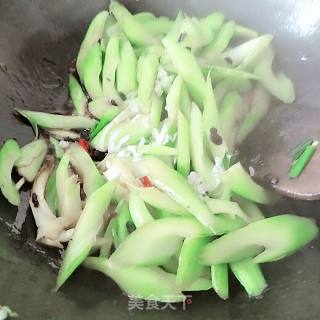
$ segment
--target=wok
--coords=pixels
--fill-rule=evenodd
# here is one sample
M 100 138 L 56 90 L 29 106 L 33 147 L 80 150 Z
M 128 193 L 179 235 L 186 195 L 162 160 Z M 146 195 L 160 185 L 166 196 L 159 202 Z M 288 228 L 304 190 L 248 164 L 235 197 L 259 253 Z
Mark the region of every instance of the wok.
M 120 320 L 129 318 L 146 319 L 208 319 L 231 320 L 272 319 L 311 320 L 319 318 L 320 306 L 320 254 L 318 239 L 306 249 L 283 261 L 263 266 L 270 287 L 262 299 L 250 300 L 237 282 L 231 285 L 231 299 L 226 302 L 220 300 L 213 292 L 193 294 L 192 304 L 187 305 L 185 312 L 180 305 L 174 310 L 167 307 L 163 310 L 128 310 L 128 300 L 114 282 L 99 274 L 81 269 L 77 271 L 70 281 L 57 293 L 52 292 L 56 276 L 56 267 L 59 257 L 55 252 L 34 244 L 33 221 L 25 201 L 16 219 L 17 209 L 11 206 L 0 195 L 0 305 L 8 305 L 20 314 L 21 319 L 45 320 L 82 319 L 115 319 Z M 16 137 L 22 145 L 34 138 L 31 128 L 22 124 L 12 113 L 15 107 L 27 107 L 33 110 L 60 111 L 65 108 L 67 101 L 67 64 L 75 57 L 84 32 L 88 23 L 96 13 L 106 7 L 106 0 L 60 0 L 52 1 L 30 0 L 0 0 L 0 95 L 1 99 L 0 114 L 0 141 L 9 136 Z M 124 1 L 132 11 L 149 10 L 157 14 L 173 16 L 181 9 L 198 16 L 206 15 L 210 11 L 216 9 L 224 11 L 227 16 L 260 31 L 275 34 L 274 43 L 280 65 L 296 83 L 298 96 L 305 96 L 305 104 L 319 104 L 319 83 L 315 83 L 317 68 L 316 54 L 319 50 L 320 30 L 320 1 L 312 0 L 270 0 L 266 1 L 248 0 L 218 0 L 212 1 L 198 0 Z M 285 200 L 277 208 L 267 209 L 275 213 L 296 213 L 317 218 L 319 214 L 320 203 Z M 28 215 L 21 229 L 24 213 Z

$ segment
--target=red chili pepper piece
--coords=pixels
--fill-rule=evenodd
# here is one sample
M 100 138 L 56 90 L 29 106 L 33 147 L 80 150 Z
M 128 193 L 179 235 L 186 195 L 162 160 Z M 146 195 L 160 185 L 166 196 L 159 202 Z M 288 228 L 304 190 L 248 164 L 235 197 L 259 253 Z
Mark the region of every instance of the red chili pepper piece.
M 149 178 L 146 176 L 144 176 L 139 179 L 143 186 L 143 187 L 147 188 L 148 187 L 153 187 L 153 185 Z
M 89 152 L 90 145 L 89 142 L 84 139 L 80 139 L 79 142 L 80 146 L 86 151 Z

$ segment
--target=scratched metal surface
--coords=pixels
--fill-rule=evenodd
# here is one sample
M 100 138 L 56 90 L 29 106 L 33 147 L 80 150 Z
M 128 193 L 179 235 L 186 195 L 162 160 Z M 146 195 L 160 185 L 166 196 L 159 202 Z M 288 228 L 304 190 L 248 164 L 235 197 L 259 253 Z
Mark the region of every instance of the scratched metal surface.
M 230 301 L 220 301 L 213 292 L 194 294 L 191 303 L 184 312 L 179 305 L 176 310 L 128 311 L 128 300 L 112 281 L 99 274 L 80 269 L 59 293 L 52 293 L 60 257 L 56 252 L 44 249 L 34 243 L 33 221 L 24 200 L 17 219 L 17 211 L 0 196 L 0 304 L 9 305 L 20 314 L 21 319 L 45 320 L 94 319 L 197 319 L 241 320 L 272 319 L 310 320 L 317 319 L 320 311 L 320 255 L 318 239 L 306 249 L 283 261 L 263 266 L 270 287 L 261 300 L 249 300 L 235 280 L 232 284 Z M 67 98 L 66 80 L 68 63 L 75 56 L 86 25 L 94 15 L 106 5 L 105 1 L 65 0 L 50 1 L 32 0 L 0 0 L 0 62 L 5 63 L 7 72 L 0 71 L 0 142 L 8 136 L 17 138 L 22 144 L 31 140 L 33 136 L 30 127 L 21 124 L 11 113 L 15 107 L 27 107 L 34 110 L 59 111 L 64 108 Z M 179 8 L 193 14 L 201 16 L 214 9 L 223 10 L 229 18 L 234 18 L 263 32 L 269 32 L 275 35 L 275 43 L 281 66 L 298 82 L 302 72 L 290 67 L 302 59 L 305 64 L 305 72 L 311 75 L 315 73 L 314 62 L 306 53 L 314 52 L 318 25 L 320 2 L 311 0 L 303 1 L 290 0 L 276 1 L 237 0 L 237 6 L 233 0 L 200 1 L 183 0 L 161 0 L 131 1 L 125 3 L 134 10 L 150 10 L 158 14 L 175 15 Z M 314 218 L 319 214 L 319 202 L 284 201 L 272 213 L 300 213 Z M 317 88 L 311 87 L 306 97 L 311 104 Z M 22 224 L 24 212 L 27 219 Z

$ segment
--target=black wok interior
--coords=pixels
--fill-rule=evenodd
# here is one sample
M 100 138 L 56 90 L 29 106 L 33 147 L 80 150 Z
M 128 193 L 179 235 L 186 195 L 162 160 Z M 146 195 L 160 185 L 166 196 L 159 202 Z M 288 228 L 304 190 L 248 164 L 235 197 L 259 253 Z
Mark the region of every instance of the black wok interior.
M 8 305 L 20 314 L 21 319 L 53 319 L 57 320 L 72 319 L 126 319 L 130 318 L 145 319 L 196 319 L 241 320 L 272 319 L 311 320 L 319 318 L 320 306 L 320 256 L 319 239 L 297 254 L 280 262 L 263 266 L 269 286 L 262 299 L 250 300 L 239 284 L 233 281 L 230 300 L 226 302 L 220 300 L 213 291 L 193 294 L 191 306 L 189 304 L 184 312 L 178 304 L 175 310 L 128 311 L 128 300 L 114 282 L 97 273 L 79 269 L 66 285 L 57 293 L 52 292 L 56 276 L 59 255 L 34 243 L 34 235 L 32 231 L 32 218 L 25 202 L 23 207 L 19 209 L 19 219 L 27 211 L 26 223 L 20 229 L 20 220 L 16 220 L 17 208 L 11 206 L 0 195 L 0 305 Z M 28 109 L 55 112 L 65 110 L 68 98 L 67 87 L 67 66 L 76 54 L 87 25 L 95 14 L 107 6 L 106 0 L 58 0 L 54 1 L 28 0 L 0 0 L 0 142 L 9 137 L 15 137 L 22 145 L 34 139 L 31 128 L 23 124 L 13 113 L 15 108 L 23 107 Z M 276 0 L 261 1 L 253 0 L 218 0 L 214 1 L 194 0 L 128 0 L 123 2 L 134 11 L 140 10 L 173 16 L 181 9 L 200 17 L 215 9 L 223 10 L 229 18 L 233 18 L 262 32 L 268 32 L 275 35 L 274 41 L 280 64 L 299 86 L 302 78 L 313 74 L 312 64 L 319 63 L 312 60 L 313 53 L 319 49 L 320 15 L 320 2 L 313 0 L 284 0 L 280 2 Z M 319 218 L 320 202 L 299 202 L 285 199 L 277 208 L 265 210 L 275 213 L 294 213 Z M 308 98 L 312 103 L 312 92 L 316 90 L 318 83 L 308 91 L 305 86 L 298 87 L 298 95 L 309 91 Z M 294 66 L 298 66 L 303 56 L 311 56 L 298 73 Z

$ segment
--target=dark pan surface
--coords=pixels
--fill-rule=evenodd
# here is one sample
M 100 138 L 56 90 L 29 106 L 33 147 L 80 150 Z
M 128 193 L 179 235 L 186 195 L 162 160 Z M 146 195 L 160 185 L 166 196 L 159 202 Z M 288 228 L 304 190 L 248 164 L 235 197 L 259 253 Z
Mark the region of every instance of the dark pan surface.
M 33 224 L 29 211 L 21 234 L 16 234 L 12 226 L 18 210 L 10 206 L 0 195 L 0 304 L 8 305 L 18 312 L 23 320 L 106 319 L 183 319 L 254 320 L 258 319 L 287 320 L 313 320 L 319 318 L 320 306 L 320 254 L 318 240 L 301 252 L 283 261 L 267 265 L 263 268 L 270 287 L 260 300 L 249 300 L 237 283 L 232 284 L 230 301 L 221 302 L 213 292 L 195 294 L 184 312 L 181 306 L 172 309 L 128 312 L 128 300 L 111 280 L 92 272 L 80 269 L 58 294 L 52 292 L 56 275 L 55 267 L 58 256 L 53 252 L 44 250 L 32 242 L 34 236 L 28 227 Z M 106 5 L 105 1 L 67 0 L 46 1 L 36 0 L 0 0 L 0 62 L 5 64 L 7 72 L 0 71 L 0 141 L 9 136 L 17 138 L 22 144 L 31 140 L 33 136 L 30 127 L 21 124 L 12 114 L 13 108 L 26 106 L 32 110 L 57 111 L 65 107 L 67 99 L 66 77 L 68 63 L 75 56 L 86 25 L 94 15 Z M 320 2 L 311 0 L 298 1 L 294 0 L 276 1 L 239 0 L 193 1 L 148 0 L 144 1 L 125 1 L 134 10 L 150 10 L 158 14 L 175 15 L 179 8 L 193 14 L 201 16 L 216 8 L 224 11 L 228 16 L 264 32 L 275 34 L 275 42 L 280 64 L 297 83 L 314 74 L 314 53 L 319 47 L 319 34 Z M 319 214 L 319 202 L 307 203 L 287 201 L 275 209 L 274 213 L 299 213 L 316 218 Z M 311 102 L 316 87 L 311 87 L 308 96 Z M 298 87 L 298 94 L 308 89 L 302 85 Z M 294 68 L 302 63 L 304 67 Z M 19 227 L 19 220 L 14 223 Z

